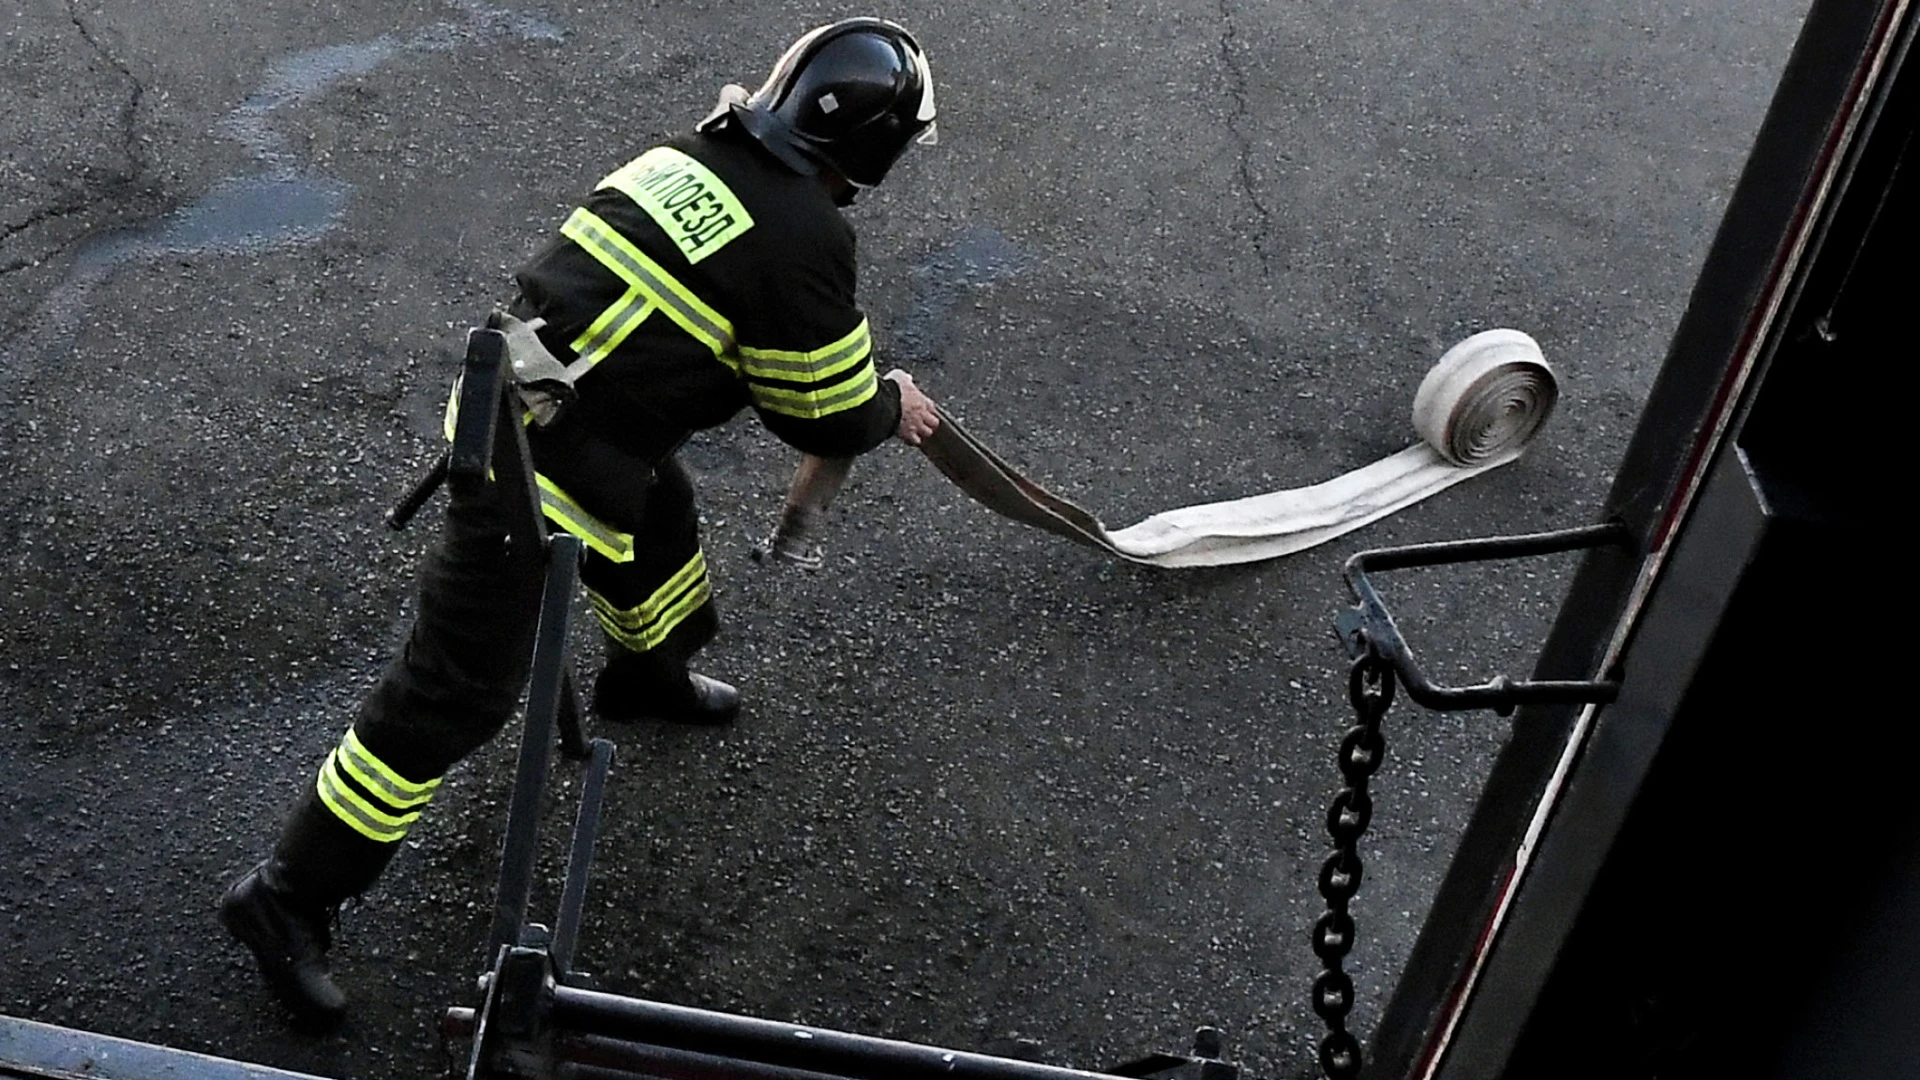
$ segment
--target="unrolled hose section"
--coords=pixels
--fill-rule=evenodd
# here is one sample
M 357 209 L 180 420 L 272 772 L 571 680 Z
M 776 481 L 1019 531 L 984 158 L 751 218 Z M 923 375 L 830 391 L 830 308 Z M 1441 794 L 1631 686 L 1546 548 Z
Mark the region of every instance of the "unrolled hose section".
M 920 448 L 944 475 L 976 501 L 999 514 L 1128 561 L 1164 567 L 1211 566 L 1271 559 L 1318 545 L 1406 507 L 1463 480 L 1514 460 L 1548 418 L 1557 400 L 1557 383 L 1535 340 L 1516 329 L 1494 329 L 1475 334 L 1446 351 L 1423 380 L 1414 400 L 1413 425 L 1423 440 L 1394 455 L 1322 483 L 1162 512 L 1124 529 L 1109 531 L 1095 514 L 1037 484 L 965 430 L 964 425 L 943 410 L 941 426 Z

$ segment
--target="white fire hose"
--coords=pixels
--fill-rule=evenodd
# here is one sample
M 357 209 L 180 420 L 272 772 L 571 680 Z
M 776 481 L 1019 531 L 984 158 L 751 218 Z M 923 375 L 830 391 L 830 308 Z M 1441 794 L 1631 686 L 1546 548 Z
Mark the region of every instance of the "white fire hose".
M 976 439 L 943 409 L 940 428 L 920 446 L 927 457 L 971 498 L 997 513 L 1133 562 L 1166 567 L 1214 566 L 1265 560 L 1304 550 L 1376 521 L 1466 479 L 1515 460 L 1551 413 L 1557 398 L 1557 381 L 1533 338 L 1515 329 L 1494 329 L 1475 334 L 1450 348 L 1426 375 L 1415 397 L 1411 420 L 1422 441 L 1379 461 L 1320 484 L 1165 511 L 1122 529 L 1109 532 L 1095 515 L 1033 482 Z M 797 475 L 780 523 L 762 551 L 803 565 L 817 565 L 819 557 L 806 534 L 843 479 L 847 462 L 808 461 Z

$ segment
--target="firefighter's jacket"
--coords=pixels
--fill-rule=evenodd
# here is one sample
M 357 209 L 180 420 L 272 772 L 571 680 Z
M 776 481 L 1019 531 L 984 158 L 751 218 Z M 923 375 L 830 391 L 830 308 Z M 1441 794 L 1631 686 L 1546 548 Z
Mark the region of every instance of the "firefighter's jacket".
M 562 423 L 632 460 L 658 461 L 693 431 L 720 425 L 750 405 L 777 438 L 804 452 L 827 457 L 854 456 L 876 447 L 897 429 L 900 411 L 898 387 L 877 377 L 868 322 L 856 304 L 855 236 L 823 184 L 785 168 L 742 132 L 727 128 L 672 138 L 607 176 L 551 242 L 518 271 L 519 308 L 545 317 L 541 340 L 561 361 L 591 364 L 577 382 L 578 398 Z

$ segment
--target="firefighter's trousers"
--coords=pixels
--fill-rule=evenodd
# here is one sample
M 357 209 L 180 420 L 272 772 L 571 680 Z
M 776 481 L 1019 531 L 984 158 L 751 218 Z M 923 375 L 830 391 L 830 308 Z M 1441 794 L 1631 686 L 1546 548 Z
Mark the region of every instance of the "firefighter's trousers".
M 511 551 L 504 484 L 450 498 L 441 536 L 419 569 L 418 609 L 407 640 L 362 704 L 358 715 L 291 810 L 273 854 L 276 874 L 301 900 L 329 906 L 364 891 L 377 879 L 454 764 L 493 738 L 517 710 L 527 681 L 545 571 L 541 558 Z M 544 439 L 533 446 L 542 478 L 558 475 L 586 490 L 573 505 L 591 508 L 597 525 L 631 536 L 631 559 L 617 562 L 590 546 L 580 574 L 607 637 L 608 667 L 639 681 L 684 682 L 687 660 L 717 629 L 699 544 L 691 484 L 672 457 L 654 467 L 652 482 L 599 483 Z M 549 478 L 543 487 L 565 490 Z

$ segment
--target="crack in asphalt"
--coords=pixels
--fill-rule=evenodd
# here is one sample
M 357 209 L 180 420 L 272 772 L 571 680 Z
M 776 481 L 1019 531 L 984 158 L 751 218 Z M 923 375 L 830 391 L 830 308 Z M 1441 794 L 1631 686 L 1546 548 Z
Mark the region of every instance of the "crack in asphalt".
M 128 66 L 96 38 L 79 13 L 76 0 L 68 0 L 67 7 L 70 21 L 88 45 L 132 86 L 132 91 L 121 109 L 121 127 L 124 137 L 121 150 L 129 165 L 125 173 L 115 181 L 122 185 L 130 183 L 145 171 L 146 163 L 139 149 L 139 139 L 133 134 L 139 110 L 144 100 L 145 87 Z
M 46 222 L 68 216 L 86 207 L 89 201 L 85 199 L 75 199 L 56 204 L 30 214 L 22 221 L 16 225 L 0 226 L 0 245 Z M 0 268 L 1 272 L 15 267 Z
M 86 45 L 130 85 L 131 89 L 120 109 L 120 140 L 117 148 L 124 163 L 122 168 L 107 170 L 98 190 L 63 200 L 29 214 L 21 221 L 0 226 L 0 245 L 4 245 L 46 224 L 78 215 L 101 202 L 111 199 L 136 184 L 148 167 L 135 130 L 145 95 L 144 83 L 92 31 L 82 16 L 76 0 L 67 0 L 66 9 L 69 21 Z M 73 247 L 78 237 L 44 252 L 18 257 L 0 265 L 0 278 L 24 272 Z M 4 346 L 19 328 L 11 319 L 0 333 L 0 346 Z
M 69 20 L 83 41 L 131 86 L 132 90 L 120 110 L 120 125 L 123 136 L 119 148 L 126 167 L 108 172 L 102 193 L 70 198 L 30 213 L 21 221 L 0 225 L 0 246 L 50 222 L 73 216 L 95 204 L 103 196 L 132 185 L 146 169 L 146 163 L 139 149 L 139 141 L 133 133 L 139 110 L 144 100 L 145 87 L 131 70 L 97 39 L 81 17 L 75 0 L 68 0 L 67 9 Z M 19 259 L 0 266 L 0 277 L 27 269 L 45 261 L 42 257 Z M 55 248 L 51 254 L 71 245 L 67 244 Z
M 444 0 L 464 21 L 432 23 L 406 35 L 384 34 L 369 41 L 327 45 L 271 59 L 264 84 L 231 112 L 216 129 L 238 139 L 264 171 L 254 175 L 227 178 L 198 200 L 148 226 L 76 239 L 46 252 L 0 264 L 0 275 L 17 274 L 80 244 L 77 267 L 39 306 L 33 319 L 58 325 L 76 314 L 101 276 L 116 263 L 166 252 L 236 251 L 289 242 L 311 242 L 334 226 L 347 198 L 349 186 L 304 172 L 273 120 L 279 109 L 323 96 L 341 81 L 364 75 L 400 55 L 416 52 L 440 52 L 514 36 L 527 41 L 561 42 L 565 33 L 554 23 L 479 0 Z M 140 81 L 86 26 L 75 0 L 65 0 L 69 20 L 89 46 L 135 88 L 122 109 L 127 169 L 111 178 L 102 191 L 59 203 L 18 228 L 0 233 L 0 243 L 52 218 L 79 213 L 105 196 L 119 194 L 138 181 L 148 167 L 132 132 L 146 93 Z M 27 318 L 0 318 L 0 364 L 25 365 L 13 345 Z
M 1253 147 L 1251 137 L 1243 130 L 1242 121 L 1252 114 L 1247 99 L 1246 73 L 1238 61 L 1234 47 L 1237 36 L 1237 30 L 1232 9 L 1226 0 L 1221 0 L 1219 7 L 1222 29 L 1220 52 L 1222 65 L 1227 74 L 1227 88 L 1233 102 L 1233 110 L 1225 126 L 1238 144 L 1238 179 L 1248 201 L 1254 209 L 1260 223 L 1252 238 L 1253 247 L 1261 262 L 1264 273 L 1270 275 L 1272 270 L 1268 248 L 1273 230 L 1273 214 L 1260 197 L 1254 181 L 1252 166 Z

